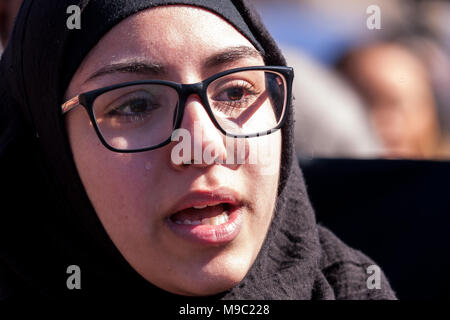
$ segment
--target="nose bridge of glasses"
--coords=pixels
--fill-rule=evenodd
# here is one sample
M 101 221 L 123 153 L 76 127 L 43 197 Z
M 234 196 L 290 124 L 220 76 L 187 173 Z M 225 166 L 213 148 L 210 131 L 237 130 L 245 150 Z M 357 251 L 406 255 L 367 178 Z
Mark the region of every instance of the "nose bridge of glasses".
M 187 84 L 183 84 L 181 85 L 180 98 L 180 104 L 181 102 L 185 103 L 192 94 L 196 94 L 201 98 L 199 99 L 203 100 L 203 90 L 204 86 L 203 82 L 197 82 L 199 83 Z
M 207 104 L 205 90 L 205 84 L 202 82 L 191 84 L 182 84 L 180 92 L 180 99 L 178 107 L 178 120 L 177 127 L 180 125 L 184 116 L 184 113 L 187 101 L 192 94 L 197 94 L 200 99 L 201 104 L 205 110 L 209 117 L 211 117 Z M 214 123 L 213 119 L 209 119 L 213 122 Z

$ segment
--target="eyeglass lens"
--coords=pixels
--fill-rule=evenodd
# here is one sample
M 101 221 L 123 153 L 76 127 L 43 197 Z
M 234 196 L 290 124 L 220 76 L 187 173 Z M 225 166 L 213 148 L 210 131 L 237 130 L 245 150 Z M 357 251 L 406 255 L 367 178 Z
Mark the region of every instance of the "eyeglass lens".
M 174 125 L 173 121 L 179 100 L 179 95 L 173 87 L 157 84 L 141 84 L 128 86 L 105 92 L 96 98 L 93 105 L 93 110 L 97 125 L 102 136 L 109 145 L 118 150 L 131 150 L 148 148 L 160 144 L 169 138 L 172 134 Z M 286 81 L 283 76 L 275 72 L 263 70 L 249 70 L 234 73 L 218 78 L 209 84 L 206 92 L 209 105 L 217 122 L 224 131 L 231 135 L 249 135 L 273 129 L 278 125 L 282 117 L 286 103 Z

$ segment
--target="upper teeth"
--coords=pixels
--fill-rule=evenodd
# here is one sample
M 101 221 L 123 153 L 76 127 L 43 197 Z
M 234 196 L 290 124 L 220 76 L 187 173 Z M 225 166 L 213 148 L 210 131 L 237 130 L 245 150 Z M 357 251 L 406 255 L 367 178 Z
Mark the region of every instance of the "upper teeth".
M 218 203 L 204 204 L 206 205 L 193 206 L 193 208 L 198 209 L 202 209 L 207 207 L 208 206 L 215 206 L 221 203 L 219 201 Z
M 229 219 L 227 211 L 224 211 L 223 213 L 217 216 L 210 218 L 205 218 L 201 220 L 202 221 L 198 220 L 191 221 L 187 219 L 183 221 L 178 221 L 180 220 L 174 221 L 178 224 L 198 225 L 202 224 L 203 225 L 219 225 L 228 222 Z

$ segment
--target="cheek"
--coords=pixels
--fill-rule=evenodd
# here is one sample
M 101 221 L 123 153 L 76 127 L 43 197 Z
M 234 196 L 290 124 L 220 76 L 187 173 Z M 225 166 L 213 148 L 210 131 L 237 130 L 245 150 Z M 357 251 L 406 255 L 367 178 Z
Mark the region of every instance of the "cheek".
M 107 229 L 119 235 L 118 229 L 124 230 L 129 228 L 133 225 L 143 225 L 138 222 L 145 218 L 141 216 L 148 211 L 148 203 L 152 201 L 153 192 L 149 192 L 153 187 L 151 181 L 160 181 L 162 159 L 160 153 L 141 153 L 131 154 L 111 152 L 102 144 L 90 123 L 88 116 L 81 113 L 75 114 L 66 121 L 71 147 L 77 169 L 86 192 L 98 216 Z
M 257 153 L 257 162 L 253 164 L 251 163 L 246 166 L 247 175 L 248 190 L 251 190 L 251 195 L 255 208 L 255 212 L 254 216 L 255 222 L 254 226 L 258 226 L 260 229 L 254 228 L 256 232 L 264 234 L 264 232 L 270 223 L 271 217 L 275 203 L 278 186 L 279 175 L 280 171 L 281 149 L 281 134 L 278 132 L 273 134 L 256 138 L 250 142 L 251 153 Z
M 252 174 L 252 179 L 268 182 L 278 181 L 279 175 L 281 155 L 281 133 L 279 131 L 268 135 L 251 139 L 250 138 L 248 143 L 249 149 L 247 170 Z M 266 185 L 257 185 L 261 187 Z

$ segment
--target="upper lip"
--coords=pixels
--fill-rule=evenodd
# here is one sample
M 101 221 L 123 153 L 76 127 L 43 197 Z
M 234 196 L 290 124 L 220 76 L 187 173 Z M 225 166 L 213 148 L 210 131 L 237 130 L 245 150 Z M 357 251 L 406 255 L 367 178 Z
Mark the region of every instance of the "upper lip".
M 229 188 L 221 187 L 223 188 L 211 189 L 212 190 L 204 189 L 192 191 L 185 195 L 174 205 L 170 211 L 170 216 L 178 212 L 195 206 L 214 205 L 222 203 L 226 203 L 232 205 L 238 205 L 241 203 L 241 199 L 239 193 Z

